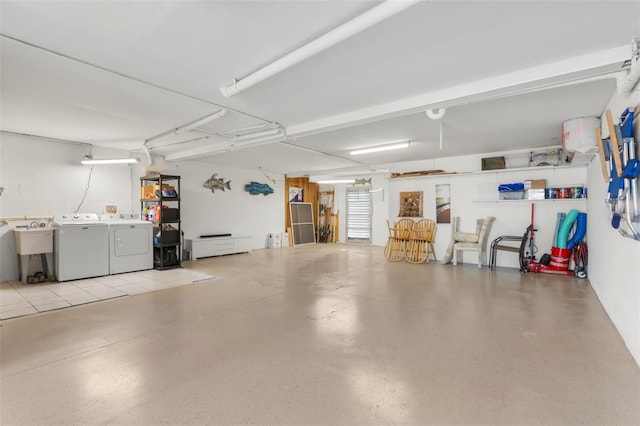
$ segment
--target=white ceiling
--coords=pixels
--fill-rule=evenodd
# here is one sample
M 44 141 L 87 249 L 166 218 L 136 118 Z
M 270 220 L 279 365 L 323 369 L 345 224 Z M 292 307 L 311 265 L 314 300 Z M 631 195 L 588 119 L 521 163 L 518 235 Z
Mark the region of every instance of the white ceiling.
M 0 1 L 1 45 L 1 130 L 139 151 L 147 140 L 152 153 L 175 159 L 191 159 L 297 175 L 393 168 L 397 163 L 472 153 L 486 153 L 559 145 L 561 121 L 580 116 L 600 115 L 616 88 L 615 74 L 631 56 L 630 39 L 640 33 L 640 1 L 423 1 L 228 99 L 219 88 L 240 79 L 380 4 L 367 1 L 11 1 Z M 287 135 L 270 142 L 243 146 L 224 131 L 273 122 L 279 123 Z M 410 149 L 351 157 L 349 150 L 400 140 L 412 140 Z M 228 111 L 223 117 L 176 136 L 172 130 L 224 108 Z M 443 146 L 440 150 L 440 121 L 430 120 L 423 111 L 447 107 L 442 123 Z

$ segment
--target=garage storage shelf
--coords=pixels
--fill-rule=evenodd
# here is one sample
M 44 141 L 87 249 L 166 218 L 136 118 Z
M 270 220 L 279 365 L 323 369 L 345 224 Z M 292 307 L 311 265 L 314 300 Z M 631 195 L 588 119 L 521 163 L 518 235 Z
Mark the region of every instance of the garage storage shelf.
M 515 203 L 530 202 L 528 203 L 535 202 L 579 202 L 584 201 L 586 204 L 587 198 L 571 198 L 557 199 L 559 198 L 551 199 L 531 199 L 523 198 L 525 199 L 511 200 L 487 199 L 476 199 L 471 201 L 478 203 L 489 203 L 493 202 L 500 203 Z
M 141 177 L 141 211 L 145 212 L 155 207 L 156 212 L 160 211 L 153 219 L 154 226 L 153 230 L 154 240 L 154 268 L 160 270 L 182 268 L 182 244 L 181 239 L 182 235 L 181 224 L 180 176 L 163 174 Z M 173 187 L 173 191 L 167 192 L 163 189 Z M 170 194 L 176 196 L 166 196 Z

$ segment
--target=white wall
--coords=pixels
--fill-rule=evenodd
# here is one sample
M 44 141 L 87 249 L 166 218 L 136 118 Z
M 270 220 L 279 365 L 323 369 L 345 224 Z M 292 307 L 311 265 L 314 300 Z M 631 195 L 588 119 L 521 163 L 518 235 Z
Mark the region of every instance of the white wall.
M 107 165 L 94 167 L 89 181 L 90 166 L 80 165 L 80 158 L 89 152 L 90 147 L 86 145 L 63 143 L 48 140 L 2 133 L 1 137 L 0 154 L 0 181 L 5 188 L 0 207 L 0 217 L 34 216 L 49 217 L 76 211 L 102 213 L 106 203 L 116 202 L 123 212 L 137 212 L 138 208 L 133 195 L 139 184 L 139 168 L 126 165 Z M 18 278 L 18 265 L 14 236 L 5 223 L 0 223 L 0 281 L 14 280 Z M 107 157 L 128 156 L 128 152 L 97 148 L 93 148 L 94 157 Z
M 437 184 L 449 184 L 451 193 L 451 216 L 460 216 L 460 232 L 474 232 L 476 219 L 491 216 L 497 217 L 488 239 L 488 247 L 492 240 L 502 235 L 522 235 L 530 223 L 531 217 L 531 201 L 480 201 L 498 198 L 498 184 L 520 182 L 529 179 L 545 179 L 549 187 L 568 187 L 586 184 L 586 167 L 566 167 L 546 168 L 520 170 L 506 170 L 426 177 L 391 179 L 389 185 L 389 207 L 390 221 L 398 220 L 400 192 L 411 191 L 423 191 L 423 202 L 424 218 L 436 219 L 435 192 Z M 544 253 L 550 253 L 558 213 L 576 209 L 586 213 L 586 200 L 582 199 L 572 200 L 545 200 L 535 201 L 535 225 L 538 230 L 535 236 L 535 241 L 538 248 L 538 257 Z M 449 243 L 451 234 L 451 224 L 438 224 L 435 247 L 438 260 L 442 257 Z M 499 252 L 497 256 L 497 266 L 519 268 L 519 261 L 516 253 Z M 468 263 L 477 263 L 477 254 L 473 252 L 465 252 L 463 262 Z
M 117 202 L 123 212 L 138 212 L 138 205 L 133 196 L 133 190 L 138 188 L 139 166 L 109 165 L 94 166 L 86 198 L 82 201 L 89 179 L 90 167 L 80 164 L 81 157 L 88 153 L 90 147 L 85 145 L 55 142 L 48 140 L 8 134 L 2 134 L 1 157 L 2 182 L 5 188 L 1 213 L 2 217 L 27 215 L 34 216 L 50 216 L 77 211 L 102 213 L 107 202 Z M 128 152 L 95 147 L 93 151 L 94 157 L 130 156 Z
M 604 203 L 607 194 L 607 185 L 603 178 L 598 159 L 591 162 L 588 172 L 590 195 L 588 205 L 590 216 L 588 223 L 588 233 L 591 242 L 589 246 L 589 281 L 609 316 L 621 335 L 634 358 L 640 365 L 640 241 L 624 238 L 613 228 Z M 619 116 L 626 107 L 637 105 L 640 101 L 640 86 L 629 96 L 614 95 L 608 106 L 612 111 L 614 118 Z M 634 129 L 635 141 L 639 140 L 640 119 L 636 117 Z M 608 136 L 605 117 L 603 115 L 603 135 Z
M 31 216 L 55 216 L 76 211 L 102 213 L 106 203 L 118 203 L 121 212 L 140 214 L 139 191 L 141 166 L 107 165 L 94 166 L 89 183 L 90 167 L 79 164 L 81 157 L 89 152 L 90 146 L 2 133 L 0 139 L 0 185 L 5 187 L 0 206 L 0 217 Z M 181 175 L 182 222 L 186 238 L 213 233 L 230 233 L 253 236 L 253 248 L 266 248 L 268 233 L 284 232 L 284 184 L 282 175 L 272 175 L 278 184 L 273 184 L 258 170 L 247 170 L 194 162 L 184 162 L 163 165 L 166 173 Z M 0 223 L 0 282 L 18 279 L 18 265 L 14 236 L 6 224 Z M 214 194 L 202 185 L 215 171 L 226 180 L 231 180 L 232 191 L 218 191 Z M 252 180 L 270 184 L 276 193 L 267 196 L 254 196 L 244 191 L 244 186 Z M 127 152 L 94 147 L 93 152 L 94 157 L 108 157 L 129 156 Z M 86 198 L 80 205 L 88 183 Z
M 214 234 L 227 233 L 252 236 L 254 249 L 267 247 L 269 233 L 281 233 L 285 231 L 284 218 L 284 175 L 268 173 L 269 178 L 276 180 L 275 184 L 271 181 L 259 170 L 241 169 L 220 165 L 190 161 L 191 162 L 167 163 L 163 164 L 166 174 L 176 174 L 181 176 L 182 225 L 186 238 L 193 238 L 205 234 Z M 232 191 L 211 190 L 204 187 L 204 182 L 217 172 L 217 177 L 231 182 Z M 252 181 L 269 184 L 275 192 L 267 196 L 250 194 L 243 188 Z

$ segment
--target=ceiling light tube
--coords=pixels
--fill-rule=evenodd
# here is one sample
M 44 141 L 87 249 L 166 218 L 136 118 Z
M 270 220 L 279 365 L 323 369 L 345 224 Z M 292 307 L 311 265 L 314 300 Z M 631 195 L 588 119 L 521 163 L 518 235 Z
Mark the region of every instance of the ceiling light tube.
M 178 135 L 182 133 L 198 127 L 209 122 L 222 117 L 226 114 L 227 110 L 223 109 L 216 112 L 184 125 L 175 129 L 174 134 Z
M 84 165 L 110 164 L 131 164 L 140 162 L 140 158 L 124 158 L 102 159 L 94 159 L 89 155 L 82 158 L 81 163 Z
M 232 141 L 227 141 L 225 145 L 221 146 L 217 144 L 216 145 L 204 146 L 165 155 L 165 161 L 176 161 L 217 155 L 248 148 L 280 142 L 282 138 L 277 138 L 272 136 L 236 144 Z
M 367 148 L 355 150 L 350 152 L 350 155 L 358 155 L 370 153 L 379 152 L 398 149 L 407 148 L 410 146 L 410 142 L 405 142 L 393 144 L 383 145 Z
M 251 132 L 259 130 L 264 128 L 271 124 L 267 122 L 265 122 L 260 124 L 232 130 L 227 131 L 218 133 L 218 135 L 222 136 L 229 135 L 234 135 L 246 132 Z
M 321 184 L 336 184 L 340 183 L 351 184 L 355 183 L 355 179 L 336 179 L 334 180 L 320 180 L 316 183 Z
M 281 129 L 271 129 L 260 132 L 253 133 L 245 135 L 239 136 L 234 137 L 233 140 L 238 142 L 247 141 L 252 141 L 257 139 L 261 140 L 261 139 L 277 137 L 285 134 Z
M 234 80 L 232 84 L 220 88 L 221 93 L 226 97 L 230 97 L 267 79 L 278 73 L 307 59 L 389 18 L 422 1 L 423 0 L 407 0 L 401 1 L 387 0 L 340 26 L 328 32 L 309 43 L 239 80 Z

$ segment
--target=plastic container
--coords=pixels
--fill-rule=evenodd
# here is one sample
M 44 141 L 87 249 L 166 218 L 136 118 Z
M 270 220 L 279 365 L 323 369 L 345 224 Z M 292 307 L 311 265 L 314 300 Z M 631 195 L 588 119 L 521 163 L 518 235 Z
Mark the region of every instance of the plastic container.
M 160 244 L 171 244 L 178 243 L 179 241 L 179 231 L 177 230 L 165 230 L 161 233 L 160 237 L 157 237 Z
M 279 233 L 275 234 L 269 234 L 269 248 L 278 248 L 282 247 L 282 235 Z
M 570 197 L 570 188 L 568 187 L 564 187 L 560 188 L 557 188 L 557 198 L 560 199 L 569 199 Z
M 582 153 L 586 153 L 593 150 L 597 145 L 597 141 L 595 131 L 596 128 L 600 128 L 601 122 L 600 118 L 596 117 L 581 117 L 567 120 L 562 123 L 562 146 L 565 151 L 571 153 L 575 152 Z
M 578 186 L 576 187 L 571 187 L 570 190 L 570 198 L 583 198 L 583 188 L 582 186 Z
M 163 208 L 161 211 L 161 220 L 164 221 L 173 221 L 178 220 L 179 214 L 179 210 L 176 208 Z
M 560 271 L 564 271 L 568 270 L 570 258 L 572 253 L 572 249 L 552 247 L 551 252 L 551 260 L 548 268 Z
M 557 188 L 546 188 L 545 191 L 545 199 L 557 199 Z
M 499 192 L 500 200 L 523 200 L 524 198 L 525 193 L 524 189 L 519 191 L 503 191 Z

